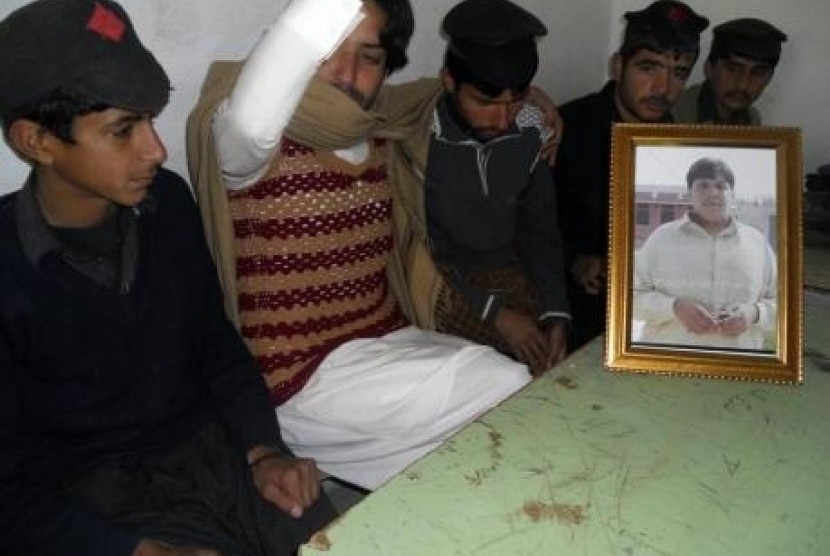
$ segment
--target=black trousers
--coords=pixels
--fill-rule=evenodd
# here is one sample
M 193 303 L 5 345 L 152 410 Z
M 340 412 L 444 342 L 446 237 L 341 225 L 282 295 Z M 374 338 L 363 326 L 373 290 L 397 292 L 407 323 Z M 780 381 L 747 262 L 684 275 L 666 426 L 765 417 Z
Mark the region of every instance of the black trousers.
M 590 294 L 568 274 L 566 282 L 568 297 L 571 308 L 572 319 L 571 337 L 568 343 L 568 352 L 575 351 L 598 336 L 605 333 L 606 326 L 607 300 L 605 288 L 601 290 L 599 294 Z
M 277 556 L 290 555 L 314 533 L 332 520 L 336 514 L 328 499 L 321 490 L 319 500 L 298 519 L 293 518 L 262 498 L 254 486 L 244 455 L 233 449 L 228 435 L 221 425 L 212 422 L 174 448 L 159 452 L 118 456 L 96 466 L 69 487 L 69 494 L 110 519 L 116 525 L 135 532 L 140 536 L 179 545 L 187 545 L 217 550 L 224 556 Z

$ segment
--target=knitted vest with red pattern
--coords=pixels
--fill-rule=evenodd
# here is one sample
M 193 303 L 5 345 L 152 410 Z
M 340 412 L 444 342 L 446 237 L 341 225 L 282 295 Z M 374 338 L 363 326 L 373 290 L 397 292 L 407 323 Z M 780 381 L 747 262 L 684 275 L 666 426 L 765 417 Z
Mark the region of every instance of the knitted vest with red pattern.
M 313 149 L 284 137 L 278 154 L 264 178 L 250 188 L 228 194 L 234 227 L 241 326 L 241 333 L 258 362 L 275 404 L 280 405 L 301 389 L 324 358 L 339 345 L 356 338 L 379 337 L 407 324 L 387 280 L 386 265 L 393 246 L 391 189 L 386 180 L 384 143 L 372 143 L 368 160 L 354 166 L 330 153 Z

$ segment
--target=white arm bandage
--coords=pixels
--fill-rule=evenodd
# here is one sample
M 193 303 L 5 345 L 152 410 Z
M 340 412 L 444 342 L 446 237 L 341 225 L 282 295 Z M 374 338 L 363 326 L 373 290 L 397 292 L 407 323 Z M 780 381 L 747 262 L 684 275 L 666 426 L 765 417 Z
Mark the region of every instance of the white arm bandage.
M 227 186 L 232 189 L 239 189 L 254 184 L 268 168 L 284 130 L 321 62 L 333 52 L 363 18 L 361 0 L 293 0 L 271 26 L 267 28 L 247 59 L 230 96 L 219 105 L 213 117 L 212 128 L 218 162 Z

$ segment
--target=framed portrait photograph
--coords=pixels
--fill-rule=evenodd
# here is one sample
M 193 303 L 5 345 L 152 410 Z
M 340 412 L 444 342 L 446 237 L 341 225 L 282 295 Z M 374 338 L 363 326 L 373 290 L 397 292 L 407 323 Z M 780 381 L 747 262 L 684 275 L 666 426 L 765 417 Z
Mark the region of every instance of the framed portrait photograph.
M 682 125 L 616 124 L 613 131 L 611 183 L 608 307 L 605 364 L 612 371 L 646 372 L 798 384 L 803 380 L 802 350 L 802 158 L 800 130 L 794 128 Z

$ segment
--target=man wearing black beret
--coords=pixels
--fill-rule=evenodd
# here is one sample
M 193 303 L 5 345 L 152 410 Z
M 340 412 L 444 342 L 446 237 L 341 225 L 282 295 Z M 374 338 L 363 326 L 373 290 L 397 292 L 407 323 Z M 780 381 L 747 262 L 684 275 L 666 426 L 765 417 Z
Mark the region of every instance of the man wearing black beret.
M 658 0 L 642 10 L 624 14 L 627 22 L 622 43 L 612 59 L 613 78 L 599 91 L 566 103 L 560 110 L 566 130 L 554 170 L 568 273 L 568 294 L 573 313 L 573 336 L 570 346 L 575 349 L 605 331 L 605 288 L 609 217 L 609 169 L 611 132 L 614 122 L 659 123 L 673 121 L 670 111 L 680 95 L 699 53 L 699 35 L 708 25 L 708 20 L 694 12 L 689 6 L 676 0 Z
M 564 357 L 566 329 L 570 316 L 564 285 L 564 273 L 553 183 L 547 166 L 538 159 L 545 135 L 541 110 L 524 102 L 538 66 L 537 39 L 548 31 L 538 18 L 507 0 L 464 0 L 447 13 L 442 27 L 449 40 L 441 76 L 445 92 L 436 105 L 424 180 L 426 212 L 431 249 L 445 282 L 436 304 L 436 329 L 496 347 L 526 363 L 535 373 L 547 369 Z
M 761 125 L 761 115 L 753 105 L 763 92 L 770 81 L 780 58 L 782 45 L 787 39 L 786 35 L 774 26 L 762 20 L 753 18 L 741 18 L 722 23 L 714 28 L 712 45 L 704 67 L 706 78 L 704 82 L 691 87 L 683 93 L 674 109 L 674 115 L 677 121 L 685 123 L 706 123 L 740 125 Z
M 288 555 L 333 516 L 327 500 L 318 497 L 318 477 L 313 461 L 294 458 L 283 445 L 266 390 L 251 356 L 225 316 L 215 269 L 208 253 L 193 198 L 183 179 L 161 167 L 167 155 L 152 122 L 167 103 L 171 85 L 161 65 L 141 43 L 123 8 L 110 0 L 37 0 L 13 12 L 0 23 L 0 115 L 7 143 L 32 169 L 21 190 L 0 198 L 0 553 L 21 556 L 80 554 L 91 556 L 204 556 L 221 554 Z

